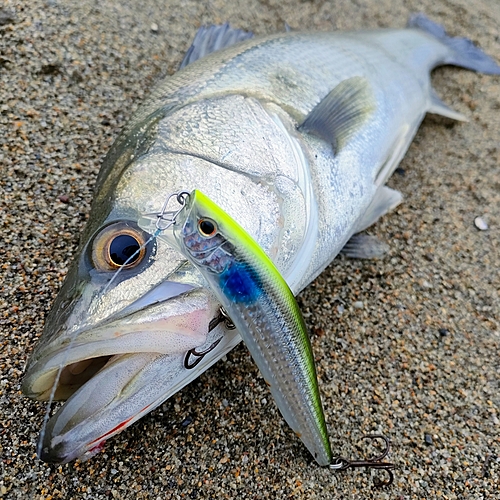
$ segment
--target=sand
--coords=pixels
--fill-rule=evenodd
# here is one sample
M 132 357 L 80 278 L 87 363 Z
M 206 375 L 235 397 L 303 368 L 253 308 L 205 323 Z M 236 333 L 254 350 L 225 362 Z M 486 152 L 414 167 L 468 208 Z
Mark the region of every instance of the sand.
M 235 26 L 261 34 L 282 31 L 286 22 L 293 29 L 329 30 L 404 26 L 410 12 L 423 11 L 453 34 L 470 37 L 500 62 L 500 5 L 497 0 L 347 1 L 327 2 L 275 1 L 120 1 L 5 0 L 0 15 L 1 230 L 0 279 L 1 338 L 0 497 L 8 499 L 168 499 L 172 498 L 421 499 L 500 499 L 499 295 L 500 233 L 500 79 L 455 68 L 436 69 L 432 82 L 444 101 L 470 119 L 466 124 L 428 116 L 390 184 L 404 193 L 404 204 L 369 230 L 390 245 L 390 253 L 381 261 L 355 261 L 338 258 L 300 297 L 316 356 L 324 407 L 335 453 L 357 458 L 375 451 L 359 441 L 365 433 L 383 433 L 393 442 L 389 459 L 397 465 L 392 487 L 374 491 L 369 473 L 362 469 L 338 474 L 318 467 L 281 418 L 244 345 L 240 345 L 223 360 L 165 404 L 107 443 L 104 451 L 87 462 L 58 466 L 43 464 L 35 458 L 35 446 L 45 407 L 22 396 L 19 386 L 26 361 L 42 331 L 44 319 L 66 273 L 88 215 L 94 182 L 102 159 L 124 123 L 157 80 L 175 71 L 199 24 L 231 21 Z M 473 221 L 480 216 L 489 228 L 481 232 Z

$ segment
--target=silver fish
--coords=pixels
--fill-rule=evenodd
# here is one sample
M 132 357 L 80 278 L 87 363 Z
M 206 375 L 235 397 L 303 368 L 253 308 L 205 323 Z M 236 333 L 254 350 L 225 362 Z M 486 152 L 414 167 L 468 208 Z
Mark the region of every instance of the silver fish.
M 287 33 L 245 40 L 249 35 L 224 27 L 200 31 L 186 59 L 186 67 L 160 84 L 124 129 L 106 157 L 97 182 L 95 199 L 79 252 L 47 320 L 43 336 L 29 362 L 23 384 L 24 394 L 40 400 L 70 398 L 50 420 L 44 434 L 41 458 L 52 463 L 90 457 L 111 437 L 162 403 L 223 356 L 241 340 L 238 334 L 221 324 L 209 331 L 209 326 L 218 315 L 219 305 L 200 274 L 174 249 L 137 226 L 142 215 L 159 211 L 168 192 L 200 189 L 246 230 L 271 258 L 293 292 L 298 293 L 322 271 L 350 240 L 347 252 L 360 257 L 373 253 L 369 242 L 350 239 L 400 202 L 401 194 L 384 186 L 406 151 L 427 111 L 463 121 L 464 117 L 441 102 L 431 87 L 429 73 L 436 65 L 452 64 L 487 73 L 500 74 L 500 67 L 468 40 L 448 37 L 442 28 L 419 14 L 410 20 L 410 29 L 339 33 Z M 193 368 L 188 356 L 209 350 Z

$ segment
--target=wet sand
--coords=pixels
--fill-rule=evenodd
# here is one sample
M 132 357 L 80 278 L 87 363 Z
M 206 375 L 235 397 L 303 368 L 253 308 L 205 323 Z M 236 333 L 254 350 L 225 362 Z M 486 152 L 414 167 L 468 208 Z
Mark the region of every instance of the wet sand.
M 465 499 L 500 498 L 500 334 L 499 330 L 500 200 L 500 79 L 450 67 L 436 70 L 432 82 L 445 103 L 469 117 L 469 123 L 456 123 L 437 117 L 427 116 L 390 186 L 403 192 L 404 204 L 368 231 L 390 244 L 390 254 L 380 261 L 353 261 L 338 258 L 300 297 L 316 356 L 324 407 L 335 453 L 355 458 L 371 451 L 359 441 L 364 434 L 383 433 L 393 442 L 390 458 L 397 466 L 392 487 L 373 491 L 369 474 L 363 469 L 338 474 L 318 467 L 278 414 L 266 386 L 243 344 L 164 405 L 107 443 L 104 451 L 89 461 L 57 466 L 40 463 L 35 456 L 35 444 L 46 407 L 21 396 L 20 385 L 25 363 L 42 330 L 44 319 L 63 279 L 88 216 L 93 186 L 101 161 L 122 126 L 156 81 L 175 71 L 199 24 L 231 21 L 233 25 L 260 34 L 283 31 L 285 22 L 293 29 L 332 30 L 404 26 L 411 11 L 423 11 L 453 34 L 470 37 L 500 62 L 500 4 L 496 1 L 443 0 L 306 2 L 266 0 L 259 2 L 100 1 L 7 0 L 0 14 L 1 234 L 0 272 L 1 344 L 0 498 L 17 499 L 324 498 Z M 480 232 L 473 222 L 480 215 L 490 227 Z

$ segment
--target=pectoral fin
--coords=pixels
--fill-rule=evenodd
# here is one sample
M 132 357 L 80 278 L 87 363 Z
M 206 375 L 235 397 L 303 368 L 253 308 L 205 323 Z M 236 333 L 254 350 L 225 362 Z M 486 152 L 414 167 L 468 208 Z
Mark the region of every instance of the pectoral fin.
M 375 111 L 376 104 L 374 95 L 367 79 L 363 77 L 352 77 L 340 83 L 315 107 L 300 126 L 299 130 L 315 135 L 332 144 L 335 152 L 341 150 L 347 142 L 359 129 Z

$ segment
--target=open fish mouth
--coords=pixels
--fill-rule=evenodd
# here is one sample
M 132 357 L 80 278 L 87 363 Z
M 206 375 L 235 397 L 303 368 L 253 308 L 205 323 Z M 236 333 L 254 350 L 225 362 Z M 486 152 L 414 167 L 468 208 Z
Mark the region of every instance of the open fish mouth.
M 168 286 L 163 285 L 162 294 L 168 299 L 160 301 L 143 296 L 111 318 L 93 327 L 74 331 L 72 335 L 54 335 L 53 342 L 43 345 L 33 356 L 23 381 L 23 392 L 33 398 L 40 400 L 67 400 L 42 430 L 40 458 L 46 462 L 65 463 L 78 458 L 87 459 L 100 450 L 107 439 L 121 431 L 162 403 L 214 363 L 240 340 L 236 334 L 231 334 L 226 338 L 224 328 L 218 327 L 209 332 L 208 324 L 218 315 L 218 304 L 205 289 L 182 284 L 173 283 Z M 195 369 L 186 369 L 184 361 L 188 352 L 198 347 L 201 351 L 219 339 L 223 340 L 215 351 L 209 353 Z
M 189 285 L 169 282 L 156 287 L 163 289 L 164 299 L 159 301 L 156 294 L 151 297 L 143 296 L 111 317 L 99 322 L 95 325 L 71 329 L 71 319 L 60 327 L 53 337 L 53 341 L 39 347 L 33 356 L 27 369 L 22 388 L 28 396 L 40 400 L 48 400 L 51 393 L 59 370 L 61 371 L 58 383 L 53 396 L 57 400 L 63 400 L 69 397 L 106 365 L 109 359 L 117 355 L 146 352 L 160 354 L 172 354 L 181 353 L 204 344 L 207 336 L 207 325 L 216 313 L 210 296 L 202 289 Z M 52 326 L 49 320 L 48 327 Z

